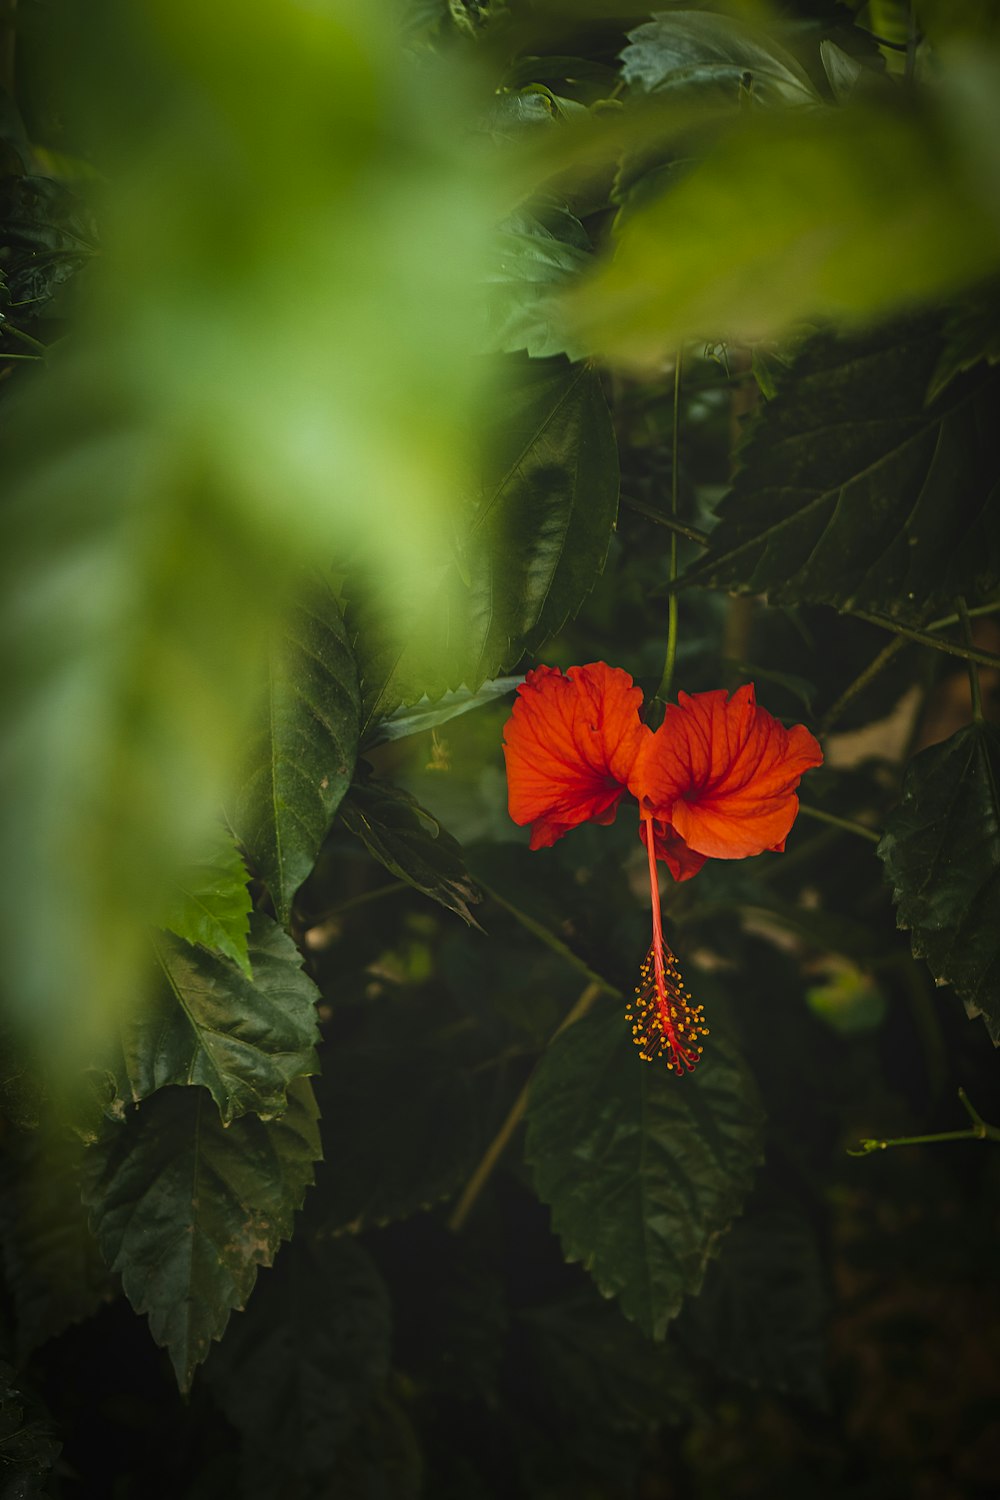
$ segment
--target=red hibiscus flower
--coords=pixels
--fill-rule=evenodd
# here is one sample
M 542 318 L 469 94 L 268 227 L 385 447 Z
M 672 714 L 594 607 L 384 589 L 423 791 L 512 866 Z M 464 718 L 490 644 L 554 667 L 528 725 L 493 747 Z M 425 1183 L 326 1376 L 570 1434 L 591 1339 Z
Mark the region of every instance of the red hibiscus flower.
M 644 1061 L 663 1056 L 670 1071 L 692 1070 L 702 1050 L 703 1014 L 684 986 L 677 963 L 662 934 L 656 861 L 661 859 L 678 882 L 695 876 L 707 858 L 739 858 L 782 849 L 798 811 L 797 786 L 803 773 L 823 760 L 816 739 L 800 724 L 788 730 L 757 704 L 752 683 L 729 696 L 721 690 L 692 695 L 681 693 L 655 734 L 640 720 L 641 692 L 623 670 L 596 663 L 561 672 L 544 666 L 527 673 L 504 734 L 511 818 L 520 825 L 531 824 L 531 848 L 547 847 L 582 822 L 610 823 L 626 790 L 640 803 L 640 834 L 648 852 L 654 940 L 641 969 L 641 982 L 625 1013 Z

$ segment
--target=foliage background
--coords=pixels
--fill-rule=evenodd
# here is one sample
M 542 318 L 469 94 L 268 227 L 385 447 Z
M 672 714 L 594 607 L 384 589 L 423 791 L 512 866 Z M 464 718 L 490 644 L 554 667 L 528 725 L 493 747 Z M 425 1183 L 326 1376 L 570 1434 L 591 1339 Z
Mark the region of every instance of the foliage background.
M 452 1497 L 978 1496 L 992 1494 L 1000 1458 L 995 1149 L 1000 884 L 997 369 L 999 41 L 988 2 L 666 6 L 653 17 L 622 6 L 417 0 L 391 7 L 99 3 L 3 6 L 0 409 L 6 496 L 2 636 L 5 661 L 0 1456 L 2 1495 Z M 678 615 L 676 685 L 691 692 L 752 679 L 770 711 L 820 733 L 825 751 L 784 856 L 715 864 L 663 895 L 670 939 L 713 1027 L 703 1066 L 683 1081 L 637 1063 L 620 1015 L 648 942 L 641 847 L 628 813 L 534 855 L 508 817 L 500 742 L 513 688 L 529 664 L 605 660 L 627 668 L 654 698 L 674 598 Z M 953 1133 L 960 1137 L 851 1156 L 858 1143 Z

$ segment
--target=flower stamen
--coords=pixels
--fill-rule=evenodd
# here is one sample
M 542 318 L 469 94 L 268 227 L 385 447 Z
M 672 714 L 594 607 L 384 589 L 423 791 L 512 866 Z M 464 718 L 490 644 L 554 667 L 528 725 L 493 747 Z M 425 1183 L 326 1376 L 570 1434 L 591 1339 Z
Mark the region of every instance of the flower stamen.
M 627 1003 L 625 1015 L 642 1060 L 650 1062 L 663 1055 L 668 1071 L 679 1073 L 692 1072 L 703 1050 L 699 1039 L 710 1034 L 703 1023 L 703 1006 L 695 1004 L 683 981 L 675 955 L 663 939 L 654 835 L 651 821 L 646 818 L 645 839 L 648 854 L 651 894 L 653 941 L 640 969 L 640 980 L 633 999 Z

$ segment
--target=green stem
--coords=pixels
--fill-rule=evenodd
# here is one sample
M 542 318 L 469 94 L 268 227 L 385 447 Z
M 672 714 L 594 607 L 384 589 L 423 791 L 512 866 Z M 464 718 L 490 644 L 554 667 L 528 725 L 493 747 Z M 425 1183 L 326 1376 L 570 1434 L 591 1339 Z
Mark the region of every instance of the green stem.
M 958 1090 L 960 1100 L 973 1123 L 968 1129 L 888 1139 L 863 1138 L 855 1149 L 848 1148 L 847 1154 L 856 1157 L 866 1156 L 877 1151 L 895 1147 L 974 1139 L 1000 1142 L 1000 1128 L 986 1123 L 972 1105 L 963 1088 Z
M 671 588 L 668 597 L 668 635 L 665 662 L 660 682 L 654 698 L 666 705 L 669 698 L 675 668 L 678 630 L 678 607 L 676 593 L 672 587 L 676 581 L 678 570 L 678 544 L 676 531 L 672 531 L 670 541 L 669 581 Z M 676 522 L 678 509 L 679 483 L 679 439 L 680 393 L 682 366 L 682 350 L 678 349 L 676 357 L 674 378 L 672 434 L 671 506 L 671 517 Z
M 846 708 L 884 669 L 898 652 L 905 647 L 907 641 L 901 636 L 895 636 L 869 664 L 846 688 L 825 715 L 820 727 L 820 735 L 827 735 L 838 721 Z
M 33 354 L 29 355 L 21 354 L 16 354 L 0 352 L 0 362 L 17 361 L 39 362 L 43 359 L 42 355 Z
M 973 719 L 975 723 L 983 724 L 983 714 L 981 690 L 978 666 L 975 661 L 970 659 L 968 663 L 968 669 Z M 956 602 L 967 647 L 973 647 L 971 620 L 964 599 L 960 596 Z
M 620 499 L 622 504 L 658 524 L 702 547 L 708 547 L 710 540 L 707 534 L 676 520 L 642 501 L 630 496 L 622 495 Z
M 365 892 L 319 914 L 310 922 L 309 927 L 315 927 L 337 918 L 346 913 L 368 904 L 398 893 L 410 888 L 406 882 L 396 881 Z
M 803 815 L 861 837 L 877 844 L 881 838 L 880 833 L 857 821 L 839 816 L 801 802 L 798 809 Z
M 6 319 L 3 324 L 3 332 L 18 339 L 38 352 L 41 357 L 47 353 L 47 346 L 32 336 L 14 326 Z
M 462 1229 L 472 1208 L 492 1174 L 503 1153 L 526 1112 L 532 1079 L 530 1077 L 516 1098 L 502 1124 L 471 1175 L 448 1221 L 448 1227 L 455 1232 Z M 603 986 L 596 982 L 588 985 L 549 1039 L 548 1045 L 590 1010 L 601 992 Z
M 592 984 L 596 984 L 600 991 L 618 1000 L 623 999 L 622 992 L 596 973 L 559 938 L 540 922 L 513 904 L 492 887 L 478 879 L 477 884 L 486 895 L 504 909 L 522 926 L 546 945 Z
M 853 616 L 898 635 L 962 659 L 1000 670 L 1000 657 L 981 650 L 959 645 L 950 641 L 941 640 L 927 631 L 901 625 L 897 622 L 863 611 L 850 611 Z

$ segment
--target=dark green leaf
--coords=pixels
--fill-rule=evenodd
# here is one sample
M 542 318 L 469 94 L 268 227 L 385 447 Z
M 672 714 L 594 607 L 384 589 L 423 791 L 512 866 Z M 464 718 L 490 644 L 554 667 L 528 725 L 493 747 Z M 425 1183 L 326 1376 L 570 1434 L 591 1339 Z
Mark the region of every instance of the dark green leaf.
M 84 266 L 96 250 L 97 238 L 93 219 L 82 200 L 63 183 L 55 179 L 17 175 L 0 179 L 0 245 L 3 249 L 4 272 L 16 321 L 18 310 L 26 318 L 38 315 L 60 286 Z
M 348 1239 L 312 1241 L 298 1238 L 280 1254 L 275 1268 L 261 1276 L 246 1312 L 232 1320 L 222 1343 L 213 1353 L 204 1373 L 229 1419 L 249 1443 L 254 1454 L 276 1468 L 288 1485 L 302 1479 L 318 1480 L 329 1473 L 337 1453 L 389 1370 L 391 1329 L 388 1294 L 372 1262 L 360 1246 Z
M 756 1211 L 737 1221 L 721 1247 L 719 1258 L 709 1267 L 701 1294 L 686 1305 L 677 1326 L 680 1337 L 719 1372 L 753 1386 L 792 1393 L 821 1406 L 826 1402 L 824 1328 L 829 1302 L 815 1236 L 803 1219 L 788 1210 Z
M 978 1009 L 994 1027 L 1000 1024 L 1000 929 L 996 917 L 1000 895 L 1000 733 L 994 726 L 973 723 L 946 741 L 921 752 L 907 767 L 899 805 L 890 813 L 878 852 L 893 888 L 899 927 L 910 930 L 914 956 L 925 959 L 938 984 L 951 984 L 964 1001 Z
M 953 379 L 984 360 L 994 366 L 1000 359 L 1000 287 L 992 281 L 963 301 L 949 314 L 944 331 L 944 346 L 927 395 L 928 402 L 933 402 Z
M 181 1390 L 189 1388 L 196 1368 L 225 1329 L 232 1309 L 245 1306 L 260 1266 L 270 1264 L 281 1241 L 291 1236 L 294 1212 L 301 1205 L 321 1151 L 311 1084 L 300 1078 L 290 1088 L 287 1114 L 269 1124 L 247 1115 L 225 1128 L 208 1092 L 199 1088 L 164 1088 L 137 1107 L 123 1126 L 112 1129 L 103 1143 L 91 1149 L 85 1161 L 85 1201 L 104 1257 L 111 1269 L 121 1273 L 123 1288 L 137 1312 L 148 1314 L 153 1338 L 168 1348 Z
M 358 1230 L 407 1216 L 448 1196 L 472 1170 L 478 1145 L 469 1078 L 454 1053 L 433 1036 L 422 1039 L 418 1034 L 425 1017 L 415 1017 L 412 997 L 375 999 L 365 1008 L 363 1033 L 343 1040 L 327 1058 L 320 1087 L 327 1161 L 320 1178 L 325 1226 Z
M 755 103 L 797 105 L 817 103 L 818 96 L 808 77 L 793 55 L 763 32 L 730 16 L 693 10 L 680 10 L 662 14 L 629 33 L 629 44 L 621 54 L 625 81 L 648 92 L 707 90 L 720 93 L 737 105 L 742 93 L 751 92 Z
M 409 707 L 401 707 L 373 725 L 366 742 L 366 746 L 402 738 L 428 730 L 514 691 L 524 680 L 522 676 L 508 676 L 495 679 L 488 679 L 474 692 L 465 687 L 447 691 L 434 703 L 425 697 Z
M 225 1123 L 251 1111 L 268 1120 L 285 1111 L 287 1086 L 297 1077 L 318 1071 L 315 1047 L 319 1037 L 316 1003 L 319 993 L 301 967 L 301 957 L 293 942 L 266 915 L 255 914 L 249 951 L 253 973 L 249 980 L 230 958 L 165 936 L 155 941 L 156 953 L 164 981 L 155 996 L 128 1015 L 122 1025 L 122 1045 L 131 1098 L 140 1101 L 166 1085 L 201 1084 L 210 1090 Z
M 345 827 L 362 840 L 370 853 L 392 873 L 457 914 L 472 926 L 478 925 L 468 906 L 480 900 L 480 893 L 468 874 L 460 846 L 408 793 L 387 783 L 373 780 L 353 787 L 341 805 L 340 815 Z
M 339 1500 L 420 1500 L 425 1493 L 423 1482 L 423 1462 L 419 1437 L 407 1411 L 388 1395 L 382 1395 L 372 1403 L 358 1427 L 347 1442 L 330 1477 L 330 1492 Z
M 0 1362 L 0 1495 L 3 1500 L 38 1500 L 49 1492 L 46 1480 L 59 1456 L 61 1446 L 48 1415 L 20 1390 L 20 1378 L 8 1364 Z
M 232 826 L 271 893 L 280 921 L 287 926 L 295 893 L 310 872 L 322 842 L 352 776 L 357 752 L 359 702 L 356 670 L 336 598 L 325 584 L 317 583 L 289 614 L 283 639 L 271 648 L 264 711 L 246 758 L 245 784 L 231 815 Z
M 709 1258 L 717 1252 L 719 1238 L 740 1211 L 761 1155 L 763 1118 L 752 1079 L 731 1046 L 712 1036 L 702 1062 L 690 1077 L 676 1078 L 660 1066 L 641 1064 L 621 1015 L 602 1007 L 568 1029 L 548 1050 L 533 1081 L 528 1113 L 527 1158 L 534 1167 L 539 1196 L 552 1208 L 552 1221 L 568 1260 L 582 1262 L 605 1296 L 618 1296 L 623 1312 L 652 1337 L 663 1338 L 685 1295 L 699 1290 Z
M 748 592 L 767 592 L 772 602 L 810 601 L 922 619 L 929 608 L 950 608 L 957 593 L 979 602 L 1000 582 L 1000 441 L 994 415 L 1000 396 L 1000 373 L 985 369 L 952 384 L 930 408 L 923 401 L 938 357 L 939 341 L 933 330 L 918 326 L 851 339 L 822 335 L 810 343 L 752 429 L 733 488 L 719 508 L 720 519 L 705 556 L 686 573 L 686 581 Z
M 492 410 L 485 438 L 481 493 L 469 513 L 466 531 L 429 604 L 417 618 L 407 613 L 405 601 L 381 601 L 375 621 L 356 616 L 365 730 L 375 720 L 427 694 L 432 700 L 463 684 L 472 691 L 560 629 L 581 604 L 603 567 L 617 510 L 618 464 L 614 432 L 597 373 L 589 367 L 511 358 L 507 363 L 507 383 Z
M 161 920 L 162 926 L 187 942 L 218 950 L 236 962 L 249 977 L 251 973 L 247 942 L 252 902 L 248 888 L 248 876 L 242 857 L 231 840 L 221 838 L 214 852 L 192 869 L 189 878 L 176 886 L 171 904 Z
M 71 1324 L 87 1318 L 116 1293 L 115 1285 L 104 1265 L 81 1202 L 80 1181 L 83 1146 L 79 1141 L 44 1127 L 6 1140 L 0 1200 L 4 1276 L 14 1303 L 18 1352 L 22 1358 Z
M 561 310 L 552 292 L 585 270 L 592 261 L 590 241 L 578 220 L 562 206 L 555 205 L 533 211 L 521 210 L 504 221 L 495 237 L 495 259 L 490 271 L 485 347 L 492 352 L 508 353 L 523 349 L 534 359 L 564 354 L 576 360 L 590 351 L 573 339 L 562 325 Z

